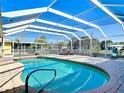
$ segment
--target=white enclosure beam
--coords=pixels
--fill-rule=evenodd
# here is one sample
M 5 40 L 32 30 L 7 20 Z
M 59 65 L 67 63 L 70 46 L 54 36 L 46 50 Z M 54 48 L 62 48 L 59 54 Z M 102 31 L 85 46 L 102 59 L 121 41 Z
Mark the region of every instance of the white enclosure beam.
M 70 44 L 71 51 L 73 48 L 73 43 L 71 39 L 65 35 L 64 36 L 69 40 L 70 40 L 71 46 Z
M 47 12 L 48 11 L 54 13 L 58 15 L 63 16 L 65 17 L 79 22 L 96 28 L 100 27 L 96 25 L 91 23 L 78 18 L 67 14 L 57 10 L 53 9 L 49 7 L 45 7 L 43 8 L 39 8 L 24 10 L 15 11 L 9 12 L 3 12 L 2 15 L 3 16 L 12 18 L 10 17 L 16 17 L 28 15 L 40 13 Z M 52 4 L 54 4 L 56 0 L 54 1 L 53 2 Z
M 37 22 L 43 23 L 51 25 L 65 28 L 70 29 L 72 29 L 77 31 L 84 32 L 84 34 L 90 38 L 92 38 L 85 30 L 78 28 L 65 25 L 53 22 L 40 19 L 36 19 L 36 23 Z
M 76 17 L 80 15 L 84 14 L 93 10 L 97 8 L 96 6 L 91 8 L 90 8 L 80 13 L 75 15 Z
M 123 14 L 122 16 L 120 15 L 119 15 L 116 15 L 116 17 L 124 18 Z
M 49 8 L 56 3 L 57 0 L 55 0 L 47 7 Z
M 71 42 L 71 50 L 73 47 L 72 46 L 72 42 L 71 38 L 70 38 L 64 34 L 57 33 L 44 31 L 36 30 L 29 29 L 25 29 L 25 31 L 28 31 L 41 33 L 51 34 L 54 35 L 52 34 L 57 35 L 62 35 L 63 36 Z
M 68 40 L 72 41 L 71 38 L 70 39 L 67 35 L 63 34 L 63 36 L 67 38 Z
M 18 30 L 20 31 L 11 32 L 3 35 L 7 36 L 15 34 L 20 32 L 27 31 L 40 33 L 52 34 L 53 36 L 53 34 L 56 35 L 61 35 L 65 37 L 67 39 L 72 42 L 71 38 L 70 38 L 64 34 L 63 34 L 52 32 L 43 31 L 30 29 L 24 29 L 26 30 L 22 29 L 24 30 Z M 71 45 L 72 45 L 72 44 L 71 43 Z
M 34 25 L 32 25 L 28 26 L 34 28 L 38 29 L 47 30 L 51 31 L 64 33 L 71 34 L 79 40 L 81 39 L 77 36 L 77 35 L 72 32 L 60 30 L 56 29 L 43 27 Z
M 71 19 L 84 24 L 91 26 L 95 28 L 99 28 L 100 27 L 90 22 L 88 22 L 84 20 L 80 19 L 76 17 L 62 12 L 54 9 L 50 8 L 57 0 L 55 0 L 47 7 L 39 8 L 31 9 L 23 10 L 8 12 L 3 12 L 2 15 L 3 16 L 12 18 L 10 17 L 16 17 L 28 15 L 34 14 L 38 14 L 39 13 L 40 14 L 44 12 L 51 12 L 58 15 L 65 17 L 69 19 Z M 84 31 L 85 34 L 90 38 L 91 38 L 86 31 L 82 30 L 79 31 Z M 35 20 L 37 18 L 36 16 Z M 74 28 L 73 28 L 74 30 L 76 29 Z M 60 25 L 62 26 L 61 23 Z
M 101 4 L 104 6 L 109 6 L 120 7 L 124 7 L 124 4 Z
M 23 29 L 24 30 L 20 30 L 12 32 L 10 32 L 3 35 L 7 36 L 12 35 L 17 33 L 22 32 L 25 30 Z
M 106 17 L 102 17 L 104 18 L 96 19 L 89 22 L 94 22 L 106 19 L 107 18 L 108 18 L 108 16 Z
M 25 31 L 35 32 L 42 33 L 50 34 L 54 35 L 52 34 L 57 35 L 61 35 L 67 38 L 67 39 L 71 41 L 71 40 L 68 36 L 68 39 L 67 36 L 64 34 L 57 33 L 53 32 L 44 31 L 38 30 L 29 29 L 25 29 Z
M 124 30 L 124 24 L 120 24 L 122 25 L 123 32 Z
M 34 22 L 35 22 L 35 18 L 32 19 L 21 21 L 8 24 L 2 25 L 2 27 L 6 28 L 10 28 L 22 25 L 28 24 Z
M 28 25 L 24 25 L 26 26 L 21 26 L 19 27 L 6 30 L 2 31 L 5 33 L 9 33 L 19 30 L 24 29 L 30 26 Z
M 120 24 L 121 24 L 123 29 L 124 29 L 123 24 L 123 22 L 114 14 L 103 5 L 97 0 L 91 0 L 91 2 L 92 2 L 96 5 L 101 9 L 115 20 Z M 101 31 L 100 28 L 99 30 Z
M 101 9 L 106 13 L 109 15 L 119 23 L 122 24 L 123 22 L 118 18 L 110 11 L 97 0 L 90 0 Z
M 42 7 L 44 8 L 37 8 L 33 9 L 21 10 L 9 12 L 4 12 L 3 11 L 2 16 L 11 18 L 16 17 L 29 15 L 34 14 L 42 13 L 43 12 L 47 12 L 47 7 Z
M 106 39 L 107 37 L 106 35 L 101 28 L 99 26 L 99 29 L 102 34 Z
M 95 28 L 96 28 L 100 27 L 96 25 L 86 21 L 73 16 L 60 11 L 50 8 L 49 7 L 48 11 L 61 16 L 74 20 L 87 25 L 91 26 Z

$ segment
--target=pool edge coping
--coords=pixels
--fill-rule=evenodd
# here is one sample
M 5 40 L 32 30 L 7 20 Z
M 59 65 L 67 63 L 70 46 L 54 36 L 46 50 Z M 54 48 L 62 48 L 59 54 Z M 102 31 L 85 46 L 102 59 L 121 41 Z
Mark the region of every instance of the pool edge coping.
M 66 57 L 66 59 L 55 57 L 51 56 L 53 57 L 49 56 L 51 57 L 45 56 L 36 56 L 38 57 L 33 57 L 21 58 L 24 59 L 37 58 L 46 58 L 59 59 L 67 61 L 69 61 L 77 63 L 91 66 L 96 68 L 100 70 L 101 71 L 103 71 L 109 75 L 110 79 L 108 82 L 109 83 L 107 83 L 103 86 L 99 87 L 95 89 L 90 90 L 81 92 L 79 93 L 100 93 L 107 92 L 115 86 L 117 82 L 117 78 L 116 80 L 115 76 L 113 76 L 111 72 L 108 71 L 104 68 L 98 65 L 92 64 L 93 63 L 82 62 L 78 60 L 78 61 L 71 59 L 67 59 Z M 16 59 L 19 60 L 21 59 Z

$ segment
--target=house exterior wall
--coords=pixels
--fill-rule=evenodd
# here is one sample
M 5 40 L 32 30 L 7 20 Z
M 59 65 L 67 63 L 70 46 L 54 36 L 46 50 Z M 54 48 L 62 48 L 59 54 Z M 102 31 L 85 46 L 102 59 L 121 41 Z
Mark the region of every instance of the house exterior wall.
M 12 54 L 11 49 L 12 49 L 12 45 L 11 42 L 5 42 L 4 47 L 4 55 L 7 55 Z

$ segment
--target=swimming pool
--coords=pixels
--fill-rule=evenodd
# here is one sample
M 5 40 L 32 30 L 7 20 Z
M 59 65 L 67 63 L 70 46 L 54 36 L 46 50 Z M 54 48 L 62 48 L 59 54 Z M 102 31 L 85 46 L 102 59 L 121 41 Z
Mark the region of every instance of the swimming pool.
M 106 73 L 102 71 L 97 69 L 94 67 L 83 64 L 79 64 L 74 62 L 57 59 L 45 58 L 32 58 L 34 59 L 29 59 L 19 60 L 19 62 L 23 63 L 25 66 L 25 68 L 21 76 L 22 81 L 25 82 L 26 76 L 32 71 L 39 68 L 44 69 L 54 69 L 58 72 L 57 73 L 55 80 L 47 86 L 44 90 L 48 92 L 65 93 L 74 93 L 86 91 L 98 88 L 98 87 L 103 86 L 109 81 L 109 75 Z M 29 80 L 29 85 L 34 88 L 37 89 L 39 89 L 49 82 L 54 76 L 53 72 L 47 71 L 38 71 L 34 73 L 33 73 Z

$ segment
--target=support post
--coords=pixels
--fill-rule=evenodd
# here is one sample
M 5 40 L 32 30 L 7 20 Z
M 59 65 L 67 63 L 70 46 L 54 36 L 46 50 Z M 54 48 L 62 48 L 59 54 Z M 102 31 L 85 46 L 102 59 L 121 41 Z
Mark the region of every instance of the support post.
M 93 40 L 94 39 L 90 38 L 90 56 L 92 56 L 93 50 Z
M 14 40 L 12 44 L 13 55 L 14 57 Z
M 71 41 L 71 46 L 70 47 L 72 51 L 73 49 L 73 43 L 71 39 L 70 43 Z
M 42 44 L 40 42 L 40 55 L 43 55 L 41 54 L 42 52 L 41 53 L 42 48 Z M 45 54 L 45 50 L 43 48 L 43 50 Z
M 24 56 L 25 54 L 25 42 L 24 44 Z
M 47 51 L 47 56 L 49 52 L 48 47 L 48 43 L 46 43 Z
M 22 49 L 23 51 L 22 45 L 23 47 L 22 42 L 21 40 L 21 47 L 20 52 L 21 56 L 23 55 L 22 52 L 23 54 Z
M 59 54 L 59 50 L 58 45 L 57 43 L 57 54 Z
M 81 45 L 81 38 L 79 41 L 79 52 L 81 55 L 81 48 L 82 50 Z
M 104 54 L 106 58 L 107 50 L 107 46 L 106 42 L 107 40 L 107 36 L 106 35 L 100 27 L 99 28 L 99 29 L 103 35 L 105 39 L 105 53 Z
M 57 54 L 59 54 L 58 42 L 58 39 L 57 42 Z
M 37 53 L 37 42 L 35 42 L 35 53 Z
M 4 47 L 5 45 L 4 38 L 3 36 L 3 40 L 1 41 L 3 41 L 2 48 L 2 56 L 4 57 L 5 50 Z
M 107 55 L 107 39 L 105 37 L 105 55 L 104 53 L 106 59 Z

